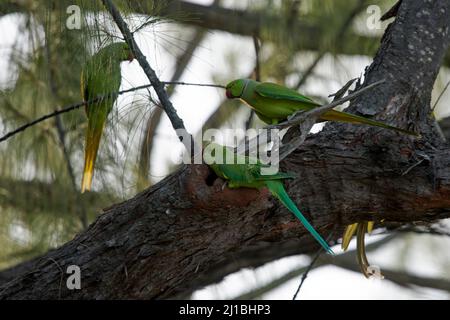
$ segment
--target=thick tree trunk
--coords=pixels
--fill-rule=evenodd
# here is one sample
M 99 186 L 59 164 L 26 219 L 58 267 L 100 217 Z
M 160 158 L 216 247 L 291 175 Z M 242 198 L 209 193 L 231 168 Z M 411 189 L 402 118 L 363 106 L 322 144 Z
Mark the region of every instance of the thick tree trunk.
M 124 202 L 110 207 L 84 232 L 68 243 L 14 272 L 15 278 L 0 287 L 0 298 L 8 299 L 43 298 L 85 299 L 104 298 L 166 298 L 181 297 L 242 267 L 258 265 L 286 255 L 317 250 L 317 243 L 289 212 L 272 199 L 267 191 L 222 189 L 223 181 L 213 179 L 209 167 L 202 165 L 186 165 L 160 183 Z M 286 184 L 288 192 L 322 235 L 337 240 L 345 224 L 367 219 L 401 222 L 430 221 L 450 216 L 450 149 L 435 133 L 429 116 L 431 90 L 449 42 L 450 4 L 448 0 L 411 0 L 402 2 L 397 16 L 386 32 L 373 63 L 366 71 L 366 84 L 385 78 L 386 83 L 359 98 L 351 105 L 350 110 L 368 116 L 373 115 L 389 123 L 422 132 L 421 140 L 381 129 L 330 123 L 320 134 L 311 135 L 304 144 L 282 163 L 283 169 L 296 173 L 297 178 Z M 81 290 L 68 290 L 65 285 L 66 267 L 77 264 L 81 269 Z

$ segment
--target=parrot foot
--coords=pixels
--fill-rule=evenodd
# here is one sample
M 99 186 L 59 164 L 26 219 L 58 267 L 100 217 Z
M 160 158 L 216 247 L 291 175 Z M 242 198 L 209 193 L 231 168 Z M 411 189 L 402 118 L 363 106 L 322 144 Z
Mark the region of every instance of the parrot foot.
M 373 265 L 369 265 L 366 269 L 365 276 L 370 279 L 371 278 L 380 279 L 380 280 L 384 279 L 384 275 L 381 272 L 381 271 L 380 267 Z
M 227 185 L 227 182 L 226 181 L 222 184 L 221 189 L 221 191 L 225 191 L 224 190 Z

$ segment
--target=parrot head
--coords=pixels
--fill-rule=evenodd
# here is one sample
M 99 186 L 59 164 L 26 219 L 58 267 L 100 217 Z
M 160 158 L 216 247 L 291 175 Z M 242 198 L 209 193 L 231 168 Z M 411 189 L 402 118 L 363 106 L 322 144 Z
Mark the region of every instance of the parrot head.
M 227 84 L 226 89 L 226 95 L 228 99 L 239 98 L 241 97 L 249 79 L 237 79 Z

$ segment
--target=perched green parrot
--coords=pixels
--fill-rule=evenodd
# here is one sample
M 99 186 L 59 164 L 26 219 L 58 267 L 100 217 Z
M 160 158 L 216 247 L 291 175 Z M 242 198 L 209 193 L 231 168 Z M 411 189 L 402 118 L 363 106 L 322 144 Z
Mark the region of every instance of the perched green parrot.
M 229 159 L 225 154 L 231 155 L 232 163 L 219 164 L 214 162 L 209 165 L 218 176 L 228 181 L 228 188 L 254 188 L 258 189 L 267 187 L 271 193 L 281 201 L 286 208 L 290 210 L 328 253 L 334 254 L 327 243 L 313 227 L 303 215 L 288 195 L 282 183 L 284 179 L 294 178 L 291 174 L 281 172 L 271 175 L 262 175 L 261 170 L 265 165 L 253 158 L 235 154 L 232 149 L 215 143 L 210 143 L 205 149 L 205 151 L 209 149 L 215 152 L 222 152 L 223 156 L 222 159 Z
M 296 91 L 277 84 L 267 82 L 263 83 L 250 79 L 237 79 L 227 84 L 226 89 L 226 96 L 230 99 L 238 98 L 252 108 L 261 120 L 271 125 L 277 124 L 287 119 L 287 117 L 300 110 L 308 111 L 321 105 L 314 101 L 310 98 L 302 95 Z M 329 110 L 320 116 L 321 121 L 335 121 L 359 124 L 365 124 L 393 130 L 407 134 L 418 136 L 416 133 L 389 125 L 360 116 L 334 110 Z
M 134 57 L 126 42 L 117 42 L 109 45 L 100 50 L 88 60 L 81 73 L 81 93 L 84 101 L 88 101 L 93 100 L 99 96 L 115 93 L 119 90 L 121 79 L 121 75 L 120 62 L 127 60 L 132 61 Z M 85 108 L 88 120 L 88 124 L 86 136 L 84 169 L 83 173 L 81 191 L 90 190 L 92 181 L 95 163 L 102 133 L 107 117 L 113 107 L 116 96 L 108 96 L 94 103 L 87 104 Z

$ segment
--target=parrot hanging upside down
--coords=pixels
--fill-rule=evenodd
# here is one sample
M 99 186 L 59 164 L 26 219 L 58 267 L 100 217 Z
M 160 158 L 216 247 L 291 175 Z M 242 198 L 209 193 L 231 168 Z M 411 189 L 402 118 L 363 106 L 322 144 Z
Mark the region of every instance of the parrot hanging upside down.
M 238 98 L 247 104 L 250 108 L 254 109 L 260 119 L 270 125 L 274 125 L 287 119 L 287 117 L 298 111 L 307 111 L 317 107 L 321 106 L 310 98 L 302 95 L 296 91 L 277 84 L 265 82 L 263 83 L 250 79 L 237 79 L 227 84 L 226 89 L 226 96 L 230 99 Z M 357 124 L 364 124 L 393 130 L 410 135 L 419 136 L 418 134 L 413 132 L 392 126 L 360 116 L 355 115 L 335 110 L 329 110 L 320 116 L 321 121 L 336 121 Z
M 373 221 L 365 221 L 363 222 L 355 223 L 347 226 L 344 232 L 342 242 L 342 248 L 345 252 L 347 250 L 352 237 L 356 232 L 357 244 L 357 257 L 358 263 L 362 272 L 367 279 L 374 275 L 370 269 L 370 265 L 367 258 L 365 250 L 365 233 L 371 233 L 373 229 L 374 223 Z M 383 278 L 383 274 L 377 275 L 381 278 Z
M 83 68 L 81 75 L 81 91 L 83 100 L 86 101 L 94 100 L 99 96 L 117 93 L 120 87 L 121 77 L 120 62 L 127 60 L 132 61 L 134 57 L 126 42 L 119 42 L 108 45 L 92 56 Z M 85 108 L 88 120 L 88 124 L 86 136 L 84 169 L 82 179 L 81 192 L 91 189 L 94 167 L 102 133 L 107 117 L 113 107 L 116 96 L 107 96 L 96 102 L 87 104 Z
M 212 149 L 216 152 L 222 152 L 224 159 L 228 159 L 224 154 L 232 155 L 233 163 L 221 164 L 214 163 L 209 165 L 216 174 L 218 176 L 228 181 L 228 188 L 241 188 L 241 187 L 258 189 L 267 187 L 271 193 L 281 201 L 283 205 L 293 213 L 326 251 L 327 253 L 334 254 L 327 243 L 314 228 L 303 215 L 288 195 L 283 185 L 282 180 L 294 177 L 290 174 L 280 172 L 273 175 L 261 175 L 261 168 L 266 166 L 258 161 L 250 161 L 250 158 L 242 155 L 235 154 L 231 148 L 225 147 L 215 143 L 210 143 L 204 150 Z

